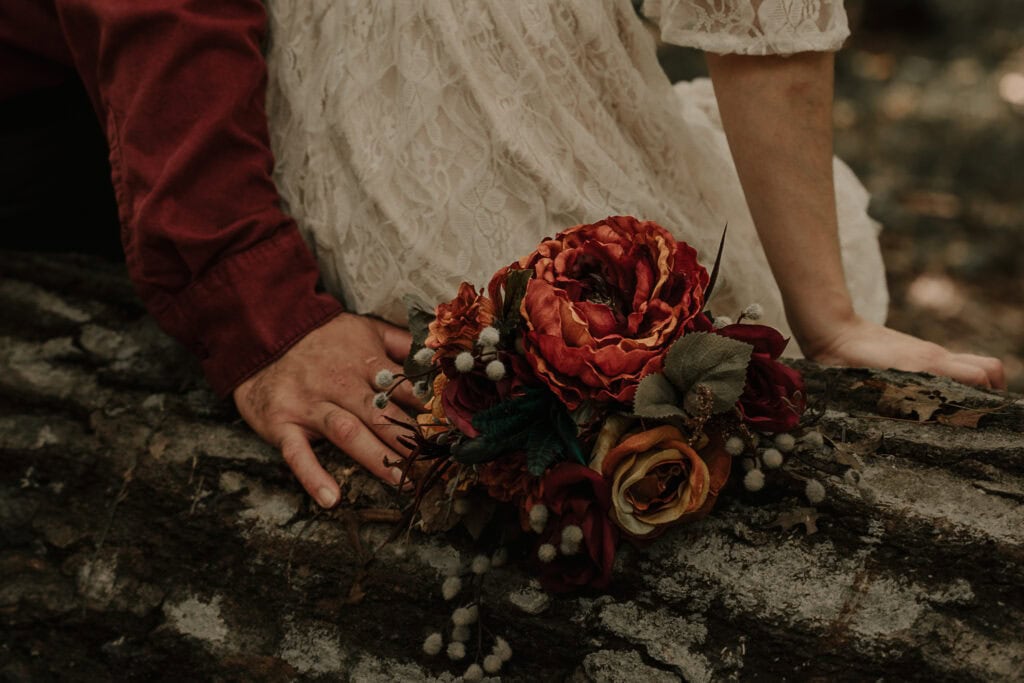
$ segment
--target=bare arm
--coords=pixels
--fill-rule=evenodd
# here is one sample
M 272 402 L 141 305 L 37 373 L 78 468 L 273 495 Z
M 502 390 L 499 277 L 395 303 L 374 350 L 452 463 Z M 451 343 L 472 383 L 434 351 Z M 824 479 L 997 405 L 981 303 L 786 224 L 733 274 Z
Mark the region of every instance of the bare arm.
M 946 375 L 967 383 L 1005 387 L 1002 363 L 994 359 L 948 352 L 941 347 L 863 320 L 855 313 L 845 283 L 840 254 L 832 165 L 833 54 L 814 52 L 788 56 L 706 55 L 723 123 L 747 201 L 771 267 L 782 294 L 788 320 L 803 351 L 810 358 L 832 364 L 888 367 Z

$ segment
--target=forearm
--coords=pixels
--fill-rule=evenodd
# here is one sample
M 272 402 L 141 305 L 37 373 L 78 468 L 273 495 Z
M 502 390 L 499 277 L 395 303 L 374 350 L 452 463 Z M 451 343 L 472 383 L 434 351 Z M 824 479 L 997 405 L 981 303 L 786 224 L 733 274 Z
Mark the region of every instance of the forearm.
M 826 345 L 833 330 L 855 316 L 845 282 L 840 253 L 832 167 L 833 54 L 803 53 L 787 57 L 770 56 L 706 55 L 723 123 L 747 202 L 766 254 L 782 294 L 789 323 L 805 353 L 813 356 L 815 348 Z

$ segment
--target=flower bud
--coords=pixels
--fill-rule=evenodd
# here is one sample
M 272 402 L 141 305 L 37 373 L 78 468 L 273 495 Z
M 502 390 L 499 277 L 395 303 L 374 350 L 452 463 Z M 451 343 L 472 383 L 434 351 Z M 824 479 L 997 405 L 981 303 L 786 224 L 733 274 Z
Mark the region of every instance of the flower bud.
M 454 627 L 452 631 L 452 641 L 467 643 L 472 637 L 472 629 L 467 625 L 460 625 Z
M 424 641 L 422 647 L 424 653 L 430 656 L 436 655 L 441 651 L 443 644 L 443 639 L 441 633 L 435 632 L 429 635 Z
M 774 446 L 782 453 L 789 453 L 794 449 L 796 441 L 792 434 L 786 433 L 779 433 L 774 438 Z
M 544 563 L 549 563 L 554 560 L 557 555 L 557 550 L 553 544 L 545 543 L 540 546 L 537 552 L 539 560 Z
M 762 306 L 757 303 L 752 303 L 745 308 L 742 313 L 743 317 L 752 321 L 756 321 L 762 318 L 764 311 Z
M 715 328 L 721 328 L 733 324 L 732 318 L 728 316 L 718 316 L 713 319 L 713 324 Z
M 435 350 L 430 348 L 425 347 L 418 350 L 413 357 L 414 362 L 423 365 L 430 364 L 435 354 Z
M 546 505 L 539 503 L 532 506 L 529 511 L 529 521 L 531 529 L 536 533 L 541 533 L 547 524 L 549 514 Z
M 777 469 L 783 464 L 783 457 L 781 452 L 774 448 L 770 448 L 763 451 L 761 457 L 765 467 L 769 469 Z
M 506 366 L 499 360 L 496 359 L 491 361 L 486 365 L 485 370 L 486 376 L 492 381 L 497 382 L 504 378 L 506 373 Z
M 461 678 L 468 683 L 475 683 L 483 679 L 483 670 L 479 664 L 475 663 L 468 666 Z
M 462 590 L 462 581 L 460 577 L 456 576 L 452 576 L 445 579 L 442 585 L 442 594 L 445 600 L 451 600 Z
M 765 484 L 765 478 L 763 472 L 758 469 L 752 469 L 745 476 L 743 482 L 746 489 L 751 492 L 756 492 L 762 490 Z
M 731 455 L 735 457 L 741 455 L 744 451 L 746 446 L 744 440 L 737 436 L 730 436 L 725 443 L 725 450 Z
M 500 657 L 494 654 L 490 654 L 485 657 L 483 663 L 483 670 L 489 674 L 495 674 L 499 672 L 503 663 Z
M 394 373 L 388 369 L 380 369 L 375 376 L 374 383 L 377 388 L 383 390 L 389 388 L 394 383 L 395 379 Z
M 471 566 L 471 570 L 474 574 L 481 575 L 487 572 L 490 568 L 491 564 L 489 558 L 483 555 L 477 555 L 472 561 Z
M 467 351 L 461 351 L 455 358 L 454 364 L 457 371 L 462 373 L 466 373 L 472 371 L 475 365 L 475 360 L 472 354 Z
M 389 402 L 389 398 L 385 392 L 380 392 L 375 394 L 373 400 L 374 406 L 379 409 L 383 409 L 386 408 Z
M 821 482 L 816 479 L 810 479 L 806 481 L 805 490 L 805 495 L 811 504 L 818 504 L 824 501 L 827 492 Z
M 464 658 L 466 653 L 466 649 L 464 643 L 456 641 L 449 644 L 447 650 L 448 657 L 452 660 L 460 660 Z
M 500 333 L 494 326 L 487 326 L 482 329 L 478 337 L 478 342 L 481 346 L 488 347 L 493 347 L 497 346 L 500 340 Z

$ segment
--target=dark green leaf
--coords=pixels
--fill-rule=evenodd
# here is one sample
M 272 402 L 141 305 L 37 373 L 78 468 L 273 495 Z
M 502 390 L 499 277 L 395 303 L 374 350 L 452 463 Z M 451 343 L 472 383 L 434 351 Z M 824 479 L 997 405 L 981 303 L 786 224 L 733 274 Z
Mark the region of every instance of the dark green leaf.
M 527 468 L 530 473 L 536 476 L 541 476 L 548 467 L 563 457 L 563 443 L 557 432 L 551 429 L 551 425 L 538 425 L 527 434 L 525 445 L 527 460 Z
M 728 225 L 727 222 L 723 231 L 715 261 L 710 277 L 708 285 L 704 293 L 704 298 L 705 304 L 708 302 L 713 292 L 719 272 Z

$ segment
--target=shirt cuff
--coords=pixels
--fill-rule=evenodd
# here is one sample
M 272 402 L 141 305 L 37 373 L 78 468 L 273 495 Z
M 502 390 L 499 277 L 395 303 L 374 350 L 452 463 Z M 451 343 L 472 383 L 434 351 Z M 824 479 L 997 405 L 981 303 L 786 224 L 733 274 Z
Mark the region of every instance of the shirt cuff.
M 315 261 L 293 225 L 279 230 L 271 237 L 242 252 L 227 257 L 169 300 L 166 306 L 152 311 L 158 322 L 169 333 L 185 343 L 201 361 L 203 370 L 212 388 L 221 396 L 227 396 L 242 382 L 277 359 L 307 334 L 337 316 L 344 309 L 336 299 L 317 290 L 318 271 Z

